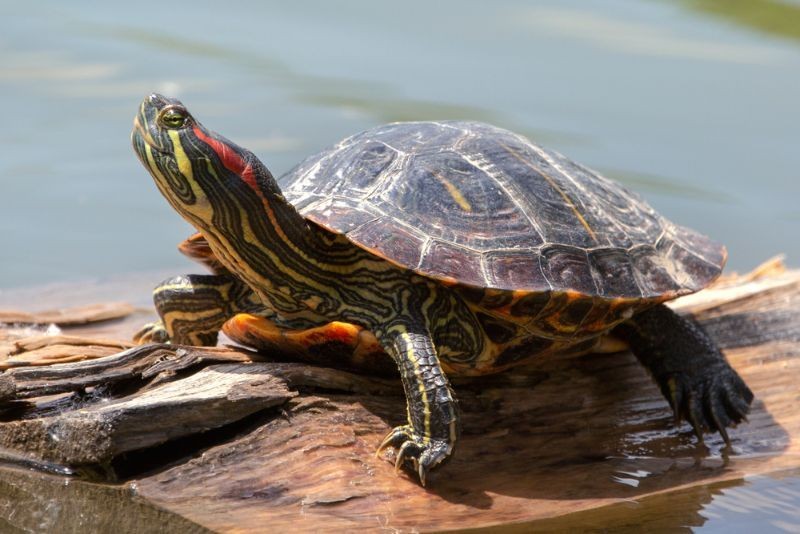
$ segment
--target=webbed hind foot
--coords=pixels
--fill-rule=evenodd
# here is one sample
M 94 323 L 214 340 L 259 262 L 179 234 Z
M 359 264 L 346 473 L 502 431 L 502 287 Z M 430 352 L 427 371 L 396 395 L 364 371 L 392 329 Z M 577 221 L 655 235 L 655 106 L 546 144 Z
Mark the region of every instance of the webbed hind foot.
M 719 432 L 726 443 L 731 443 L 726 429 L 745 420 L 754 395 L 738 374 L 723 360 L 708 361 L 702 373 L 679 371 L 669 375 L 659 383 L 678 420 L 685 420 L 689 422 L 698 438 L 702 443 L 704 431 Z
M 704 431 L 719 432 L 726 443 L 731 443 L 726 429 L 745 420 L 754 395 L 739 375 L 730 365 L 718 347 L 696 323 L 677 314 L 664 305 L 658 305 L 635 316 L 615 329 L 614 333 L 625 339 L 630 345 L 632 351 L 650 372 L 675 413 L 676 419 L 688 421 L 702 443 Z

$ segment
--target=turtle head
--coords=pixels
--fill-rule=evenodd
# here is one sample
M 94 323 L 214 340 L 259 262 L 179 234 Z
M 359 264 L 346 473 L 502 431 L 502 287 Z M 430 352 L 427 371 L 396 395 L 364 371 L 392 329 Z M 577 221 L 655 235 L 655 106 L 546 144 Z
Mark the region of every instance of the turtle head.
M 201 231 L 210 223 L 213 213 L 228 210 L 234 205 L 251 202 L 261 202 L 269 196 L 280 195 L 276 182 L 264 165 L 250 152 L 206 128 L 196 120 L 180 101 L 157 94 L 152 94 L 144 99 L 134 120 L 132 144 L 140 160 L 149 171 L 161 192 L 179 213 Z
M 306 221 L 284 197 L 268 169 L 250 152 L 202 126 L 180 101 L 155 94 L 144 99 L 135 118 L 131 137 L 134 150 L 153 178 L 159 190 L 177 212 L 200 232 L 213 255 L 224 267 L 254 287 L 269 289 L 276 280 L 287 286 L 293 282 L 286 277 L 282 263 L 273 264 L 269 258 L 290 258 L 299 252 L 308 255 L 321 254 L 321 248 L 315 234 L 308 231 Z M 200 256 L 189 250 L 190 257 Z M 216 266 L 200 259 L 215 270 Z
M 142 157 L 140 141 L 145 144 L 152 150 L 168 154 L 174 152 L 174 141 L 170 138 L 176 136 L 182 141 L 188 129 L 197 124 L 184 105 L 180 101 L 154 93 L 145 98 L 142 102 L 138 113 L 134 120 L 134 128 L 132 134 L 133 146 Z

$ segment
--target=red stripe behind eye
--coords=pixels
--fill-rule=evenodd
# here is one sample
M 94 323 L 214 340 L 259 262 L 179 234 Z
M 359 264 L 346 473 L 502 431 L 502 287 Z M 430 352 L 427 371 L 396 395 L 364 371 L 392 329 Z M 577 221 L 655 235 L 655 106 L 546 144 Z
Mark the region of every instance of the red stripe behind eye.
M 224 166 L 233 173 L 242 178 L 245 183 L 261 196 L 252 167 L 234 150 L 220 141 L 209 136 L 197 126 L 193 126 L 193 130 L 197 137 L 208 145 L 217 155 Z

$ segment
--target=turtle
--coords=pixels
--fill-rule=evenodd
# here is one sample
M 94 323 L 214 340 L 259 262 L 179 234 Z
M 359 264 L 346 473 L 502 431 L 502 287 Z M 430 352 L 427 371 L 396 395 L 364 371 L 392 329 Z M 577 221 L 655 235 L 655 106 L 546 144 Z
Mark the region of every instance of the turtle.
M 687 419 L 701 443 L 704 431 L 718 432 L 729 445 L 727 429 L 745 420 L 754 394 L 695 320 L 672 311 L 665 302 L 705 288 L 719 276 L 728 257 L 725 247 L 700 233 L 668 221 L 635 193 L 589 169 L 512 131 L 475 121 L 429 121 L 388 123 L 354 135 L 310 156 L 277 180 L 253 153 L 204 127 L 180 101 L 154 93 L 143 100 L 135 117 L 132 138 L 134 150 L 171 206 L 200 233 L 183 244 L 183 250 L 212 269 L 212 274 L 174 277 L 157 286 L 153 296 L 161 321 L 144 328 L 138 340 L 215 345 L 220 328 L 237 342 L 312 358 L 332 366 L 360 365 L 381 359 L 399 371 L 407 402 L 406 422 L 392 429 L 377 449 L 395 448 L 395 469 L 408 468 L 424 487 L 431 471 L 453 455 L 460 433 L 460 411 L 449 377 L 489 375 L 544 357 L 601 350 L 606 339 L 620 339 L 651 374 L 678 419 Z

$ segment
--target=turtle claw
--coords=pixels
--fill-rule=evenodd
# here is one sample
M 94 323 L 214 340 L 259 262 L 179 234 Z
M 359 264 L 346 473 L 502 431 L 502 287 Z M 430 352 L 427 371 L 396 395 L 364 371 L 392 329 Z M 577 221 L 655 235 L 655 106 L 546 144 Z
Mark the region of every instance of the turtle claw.
M 155 321 L 157 322 L 148 323 L 142 326 L 133 336 L 133 342 L 139 345 L 142 345 L 152 343 L 167 343 L 170 341 L 170 337 L 162 321 Z
M 714 368 L 700 374 L 686 373 L 675 373 L 667 380 L 668 398 L 677 420 L 685 420 L 689 422 L 701 443 L 703 442 L 703 433 L 707 431 L 718 432 L 728 446 L 731 442 L 726 429 L 746 420 L 746 416 L 754 395 L 741 378 L 723 361 Z
M 424 438 L 416 433 L 410 425 L 395 427 L 384 439 L 378 448 L 376 454 L 380 454 L 387 447 L 391 446 L 397 449 L 395 460 L 395 471 L 399 472 L 404 465 L 409 461 L 413 464 L 422 486 L 426 486 L 428 472 L 449 457 L 452 451 L 452 444 L 445 440 Z

